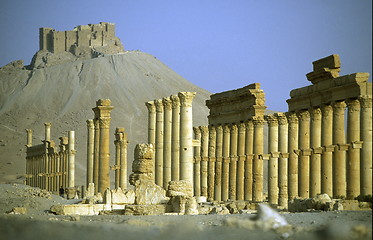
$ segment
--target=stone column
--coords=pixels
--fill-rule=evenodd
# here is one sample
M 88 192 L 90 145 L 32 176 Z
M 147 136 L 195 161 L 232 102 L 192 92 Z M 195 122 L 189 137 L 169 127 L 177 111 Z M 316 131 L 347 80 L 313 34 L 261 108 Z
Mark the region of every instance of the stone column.
M 310 160 L 310 115 L 308 111 L 302 111 L 298 113 L 299 123 L 299 150 L 300 150 L 298 158 L 298 193 L 300 197 L 305 198 L 309 198 L 309 182 L 310 176 L 309 172 Z
M 333 198 L 345 197 L 346 195 L 346 155 L 345 131 L 344 117 L 346 105 L 345 101 L 339 101 L 332 104 L 333 108 L 333 145 L 335 145 L 335 149 L 333 153 Z
M 214 196 L 214 200 L 217 201 L 221 201 L 221 193 L 222 187 L 221 183 L 222 179 L 222 169 L 223 149 L 223 127 L 219 124 L 216 128 L 216 153 L 215 172 L 215 179 Z
M 321 131 L 321 143 L 323 150 L 321 157 L 321 193 L 325 193 L 332 197 L 333 192 L 332 188 L 333 184 L 332 178 L 333 180 L 332 169 L 332 152 L 334 151 L 334 147 L 332 144 L 333 140 L 332 136 L 333 132 L 332 133 L 333 117 L 332 112 L 333 110 L 331 105 L 322 105 L 321 108 L 322 113 L 321 126 L 322 130 Z
M 256 202 L 262 202 L 263 200 L 263 159 L 262 157 L 263 151 L 264 123 L 265 123 L 263 118 L 261 117 L 253 117 L 254 131 L 254 146 L 253 151 L 254 155 L 253 162 L 253 201 Z
M 229 167 L 230 157 L 229 159 L 230 151 L 230 128 L 228 124 L 223 125 L 223 148 L 222 155 L 223 153 L 222 172 L 221 183 L 222 187 L 221 194 L 221 200 L 223 201 L 227 201 L 228 199 L 229 194 L 228 190 L 229 184 Z
M 32 140 L 33 136 L 32 138 L 33 130 L 31 129 L 26 129 L 27 135 L 27 142 L 26 146 L 29 147 L 33 146 L 32 145 Z
M 346 102 L 348 107 L 347 130 L 347 143 L 350 144 L 347 153 L 347 199 L 353 199 L 360 195 L 360 147 L 359 149 L 360 141 L 360 103 L 358 99 L 351 99 Z
M 163 101 L 159 99 L 154 101 L 155 102 L 156 110 L 156 136 L 155 141 L 156 139 L 155 148 L 155 183 L 160 186 L 163 186 L 163 153 L 164 127 L 164 115 L 163 110 L 164 112 L 164 107 L 162 102 Z
M 231 132 L 230 141 L 230 154 L 229 175 L 229 199 L 232 200 L 236 200 L 236 187 L 237 175 L 236 177 L 237 171 L 237 157 L 238 129 L 236 124 L 232 124 L 230 134 Z
M 118 189 L 120 184 L 120 156 L 121 158 L 120 149 L 120 132 L 119 134 L 118 129 L 117 127 L 114 136 L 115 134 L 114 146 L 115 144 L 115 164 L 114 168 L 115 174 L 115 189 Z
M 278 129 L 279 132 L 278 137 L 279 142 L 278 143 L 278 149 L 280 153 L 278 161 L 278 177 L 279 175 L 278 181 L 279 193 L 278 204 L 280 207 L 287 208 L 288 204 L 288 181 L 287 177 L 288 169 L 288 124 L 287 119 L 284 113 L 276 113 L 275 116 L 277 117 L 279 126 Z
M 288 151 L 289 155 L 288 162 L 288 196 L 289 200 L 293 199 L 298 196 L 298 157 L 295 151 L 298 150 L 298 119 L 295 113 L 291 112 L 287 114 L 288 122 Z
M 71 188 L 75 186 L 75 156 L 76 152 L 75 147 L 75 131 L 69 131 L 68 134 L 68 187 Z
M 162 99 L 162 100 L 164 107 L 164 135 L 163 156 L 163 186 L 166 190 L 168 186 L 168 182 L 171 181 L 171 149 L 172 127 L 172 103 L 169 97 L 166 97 Z
M 99 165 L 98 188 L 98 192 L 103 194 L 107 188 L 110 188 L 110 178 L 109 174 L 110 166 L 109 167 L 110 159 L 110 153 L 109 148 L 110 144 L 110 122 L 111 120 L 110 113 L 114 107 L 111 105 L 111 101 L 108 99 L 101 99 L 96 102 L 96 107 L 92 110 L 95 112 L 95 116 L 99 119 L 99 126 L 100 130 L 99 137 L 100 137 L 99 142 Z
M 363 196 L 372 195 L 372 96 L 364 96 L 359 99 L 361 104 L 360 135 L 361 139 L 363 143 L 363 146 L 360 152 L 361 156 L 360 157 L 360 194 Z
M 268 200 L 269 204 L 276 205 L 278 204 L 278 155 L 279 157 L 278 150 L 278 121 L 276 116 L 272 115 L 266 115 L 266 120 L 268 123 L 268 152 L 270 155 L 268 167 Z
M 180 149 L 181 149 L 180 156 L 180 179 L 189 181 L 192 185 L 193 181 L 193 145 L 192 141 L 193 135 L 192 102 L 196 93 L 194 92 L 179 92 L 178 94 L 180 101 Z
M 48 190 L 50 186 L 50 179 L 49 174 L 50 160 L 48 155 L 48 151 L 49 143 L 51 140 L 51 124 L 50 122 L 46 122 L 44 123 L 45 129 L 45 142 L 44 140 L 45 148 L 44 170 L 43 173 L 44 173 L 43 180 L 43 189 L 44 189 Z
M 253 175 L 252 169 L 253 153 L 254 132 L 253 122 L 250 120 L 245 123 L 246 128 L 245 147 L 245 153 L 246 157 L 245 166 L 245 179 L 244 183 L 245 187 L 244 192 L 244 196 L 245 200 L 247 200 L 251 201 L 252 199 L 252 195 Z
M 98 116 L 95 116 L 94 123 L 94 152 L 93 171 L 93 181 L 95 190 L 95 194 L 99 193 L 98 192 L 99 171 L 99 153 L 100 135 L 100 125 L 99 121 Z
M 312 152 L 310 162 L 310 198 L 315 197 L 316 195 L 321 193 L 321 155 L 322 151 L 321 144 L 321 109 L 317 107 L 318 108 L 311 108 L 310 113 L 311 120 L 310 133 L 310 145 Z
M 194 196 L 200 196 L 201 194 L 201 146 L 195 146 L 194 149 L 194 183 L 193 181 L 194 187 Z M 201 144 L 201 132 L 199 127 L 193 127 L 194 135 L 194 139 L 200 142 Z
M 171 157 L 172 161 L 171 170 L 171 179 L 174 181 L 178 181 L 180 178 L 180 146 L 180 101 L 178 96 L 176 95 L 171 95 L 170 98 L 172 102 L 172 130 L 171 151 Z
M 153 145 L 153 147 L 155 147 L 156 137 L 156 109 L 154 101 L 148 101 L 150 102 L 146 102 L 145 104 L 148 110 L 148 143 Z M 153 169 L 153 173 L 155 173 L 155 169 Z M 153 163 L 153 167 L 155 166 Z M 152 160 L 155 161 L 155 159 Z
M 93 175 L 94 155 L 94 124 L 92 119 L 86 121 L 87 123 L 87 174 L 86 185 L 89 186 L 89 183 L 93 183 Z
M 236 180 L 237 194 L 236 199 L 239 200 L 244 200 L 244 167 L 246 157 L 245 156 L 245 139 L 246 127 L 244 123 L 239 123 L 238 128 L 238 144 L 237 142 L 238 147 L 237 154 L 238 154 L 237 169 L 237 176 Z
M 128 144 L 127 133 L 124 132 L 124 127 L 122 133 L 120 133 L 120 181 L 119 185 L 122 190 L 127 189 L 127 174 L 128 170 L 127 157 L 127 148 Z
M 215 171 L 216 151 L 216 130 L 214 126 L 210 125 L 209 128 L 209 139 L 208 148 L 209 146 L 208 154 L 209 158 L 208 165 L 208 184 L 207 193 L 208 201 L 212 201 L 214 198 L 215 175 Z
M 50 141 L 51 139 L 51 132 L 50 134 L 51 128 L 51 124 L 50 122 L 46 122 L 44 123 L 45 129 L 45 141 Z
M 206 126 L 202 126 L 200 127 L 201 137 L 201 161 L 200 165 L 201 181 L 201 196 L 205 196 L 207 199 L 208 179 L 208 149 L 209 151 L 208 142 L 209 134 L 208 127 Z

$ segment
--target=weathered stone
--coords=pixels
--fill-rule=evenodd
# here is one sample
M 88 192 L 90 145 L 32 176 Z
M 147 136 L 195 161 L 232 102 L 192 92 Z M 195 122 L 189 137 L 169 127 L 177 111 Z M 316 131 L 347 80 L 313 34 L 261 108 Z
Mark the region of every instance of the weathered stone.
M 166 197 L 166 191 L 161 187 L 157 185 L 153 182 L 149 180 L 137 180 L 135 183 L 135 204 L 143 205 L 146 204 L 158 204 L 167 203 L 169 199 L 169 198 Z
M 111 204 L 112 202 L 111 192 L 109 188 L 104 192 L 104 199 L 103 197 L 104 204 Z
M 65 192 L 66 190 L 67 199 L 74 199 L 77 193 L 77 191 L 75 187 L 69 187 L 71 188 L 66 188 Z
M 15 207 L 10 211 L 6 213 L 11 214 L 20 214 L 24 215 L 22 214 L 27 214 L 27 208 L 23 207 Z
M 58 215 L 98 215 L 100 211 L 106 210 L 105 209 L 105 205 L 103 204 L 74 204 L 72 205 L 53 205 L 50 209 L 50 211 Z
M 225 206 L 214 206 L 211 211 L 210 214 L 226 215 L 231 213 L 229 211 Z
M 131 175 L 130 173 L 129 179 L 129 183 L 133 186 L 135 186 L 136 181 L 141 180 L 151 180 L 151 182 L 154 178 L 152 173 L 132 173 Z
M 187 199 L 187 200 L 185 204 L 185 214 L 188 215 L 195 215 L 199 214 L 198 209 L 198 205 L 195 197 L 194 197 Z
M 132 164 L 132 171 L 135 173 L 152 173 L 153 166 L 153 162 L 152 159 L 135 159 Z
M 153 157 L 154 148 L 152 144 L 137 144 L 135 148 L 134 154 L 135 160 L 142 159 L 147 159 L 151 160 Z
M 90 198 L 94 196 L 94 194 L 95 188 L 94 183 L 89 183 L 88 186 L 86 193 L 86 198 Z
M 327 194 L 318 194 L 316 197 L 312 198 L 312 208 L 316 210 L 325 210 L 326 208 L 326 204 L 333 201 L 332 200 Z
M 124 215 L 161 215 L 165 213 L 166 213 L 167 205 L 165 204 L 145 204 L 141 205 L 126 205 Z
M 172 208 L 172 212 L 175 212 L 181 214 L 185 214 L 185 206 L 187 201 L 187 197 L 183 196 L 175 196 L 171 198 L 170 203 Z
M 191 183 L 189 181 L 185 180 L 181 180 L 179 181 L 170 181 L 168 186 L 167 195 L 167 196 L 171 197 L 178 196 L 192 197 L 193 195 L 193 187 Z
M 118 205 L 127 204 L 134 204 L 135 200 L 135 194 L 134 190 L 129 190 L 124 192 L 121 188 L 117 188 L 119 189 L 111 190 L 111 200 L 112 204 L 120 204 Z

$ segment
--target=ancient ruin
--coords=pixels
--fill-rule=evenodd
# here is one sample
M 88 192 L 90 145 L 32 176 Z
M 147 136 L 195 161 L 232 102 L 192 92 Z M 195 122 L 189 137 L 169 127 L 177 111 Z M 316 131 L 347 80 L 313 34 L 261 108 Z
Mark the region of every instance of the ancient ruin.
M 68 214 L 72 211 L 76 214 L 97 214 L 101 211 L 121 211 L 120 214 L 135 215 L 162 214 L 207 214 L 213 212 L 237 212 L 238 208 L 252 208 L 252 204 L 266 202 L 275 207 L 297 211 L 311 205 L 321 209 L 335 210 L 348 209 L 358 197 L 372 197 L 372 84 L 368 81 L 369 74 L 362 72 L 339 77 L 340 61 L 337 54 L 313 62 L 313 71 L 306 76 L 312 85 L 293 90 L 288 100 L 289 112 L 283 113 L 265 114 L 265 96 L 258 82 L 236 90 L 213 94 L 206 104 L 210 110 L 208 126 L 193 126 L 192 105 L 196 92 L 183 92 L 144 103 L 148 109 L 147 142 L 136 146 L 129 182 L 134 188 L 127 187 L 127 135 L 124 128 L 115 128 L 115 166 L 109 166 L 110 123 L 113 107 L 109 99 L 99 99 L 94 110 L 94 120 L 87 120 L 87 188 L 83 187 L 87 204 L 54 207 L 54 211 L 61 214 Z M 55 192 L 60 187 L 68 189 L 81 187 L 74 186 L 74 132 L 70 130 L 68 139 L 62 137 L 59 153 L 50 137 L 50 123 L 45 123 L 45 141 L 40 145 L 32 146 L 32 130 L 27 130 L 26 184 Z M 115 171 L 115 190 L 110 190 L 110 170 Z M 264 161 L 268 161 L 268 169 L 264 168 Z M 208 205 L 207 201 L 222 205 Z M 264 133 L 264 128 L 268 129 L 268 137 Z M 266 184 L 268 191 L 263 190 Z

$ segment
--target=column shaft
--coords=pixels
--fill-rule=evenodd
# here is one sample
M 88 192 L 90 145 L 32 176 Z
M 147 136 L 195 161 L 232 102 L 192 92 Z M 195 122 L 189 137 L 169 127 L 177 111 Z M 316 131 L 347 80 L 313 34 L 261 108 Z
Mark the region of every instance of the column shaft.
M 163 105 L 162 100 L 159 99 L 154 101 L 156 106 L 156 133 L 155 142 L 156 140 L 155 147 L 155 183 L 160 186 L 163 186 L 163 153 L 164 155 L 163 147 L 163 143 L 164 125 L 163 120 L 164 122 L 164 112 L 163 114 L 164 109 Z
M 288 180 L 287 178 L 288 168 L 288 123 L 285 114 L 281 113 L 277 113 L 276 115 L 278 119 L 279 127 L 278 132 L 279 130 L 279 134 L 278 139 L 279 137 L 278 149 L 280 153 L 280 156 L 278 162 L 278 174 L 279 178 L 278 180 L 279 194 L 278 205 L 284 208 L 287 208 L 288 204 Z
M 274 115 L 266 115 L 266 119 L 268 123 L 268 152 L 270 155 L 268 167 L 268 200 L 269 204 L 277 205 L 278 203 L 278 121 L 276 116 Z
M 231 126 L 230 149 L 230 154 L 229 175 L 229 199 L 232 200 L 236 200 L 236 187 L 237 175 L 236 177 L 237 171 L 237 155 L 238 133 L 238 129 L 236 124 L 232 124 Z
M 334 146 L 332 145 L 333 141 L 333 133 L 332 129 L 333 121 L 333 117 L 332 112 L 333 110 L 331 105 L 323 105 L 321 108 L 322 113 L 321 128 L 322 128 L 321 135 L 321 143 L 323 150 L 321 157 L 321 193 L 325 193 L 332 197 L 333 193 L 333 185 L 332 164 L 333 164 L 332 157 L 332 151 L 334 150 Z
M 244 166 L 246 157 L 245 156 L 245 139 L 246 127 L 244 123 L 240 123 L 238 127 L 238 148 L 237 152 L 238 156 L 237 167 L 237 175 L 236 182 L 237 194 L 236 199 L 239 200 L 244 200 Z
M 296 153 L 295 154 L 295 150 L 298 150 L 298 119 L 295 113 L 292 112 L 287 114 L 288 120 L 288 128 L 289 126 L 288 133 L 288 151 L 289 155 L 288 162 L 288 196 L 289 200 L 293 199 L 298 196 L 298 157 Z
M 86 184 L 88 187 L 89 183 L 93 183 L 93 175 L 94 155 L 94 125 L 93 120 L 87 120 L 87 175 Z
M 300 197 L 305 198 L 309 198 L 309 184 L 310 174 L 309 175 L 310 158 L 310 115 L 308 111 L 301 111 L 298 116 L 299 120 L 299 150 L 300 150 L 298 158 L 298 193 Z
M 223 129 L 221 125 L 216 126 L 216 150 L 215 175 L 215 179 L 214 196 L 214 200 L 219 201 L 221 201 L 221 197 L 222 183 L 221 185 L 222 177 L 222 169 L 223 149 Z
M 171 154 L 172 122 L 172 104 L 170 98 L 167 97 L 162 99 L 162 100 L 164 107 L 164 135 L 163 156 L 163 187 L 166 189 L 168 186 L 168 182 L 171 181 Z
M 209 158 L 208 165 L 208 181 L 207 196 L 209 201 L 212 201 L 214 198 L 215 175 L 215 171 L 216 153 L 216 130 L 214 126 L 210 125 L 209 128 L 209 145 L 208 143 L 209 149 L 208 154 Z
M 310 137 L 310 145 L 312 152 L 310 162 L 310 197 L 315 197 L 316 195 L 321 193 L 321 150 L 321 112 L 320 108 L 312 108 L 310 111 L 311 122 L 310 131 L 311 132 Z
M 154 149 L 155 148 L 156 136 L 156 108 L 153 100 L 148 102 L 145 103 L 145 104 L 148 110 L 148 143 L 153 145 Z M 155 174 L 155 169 L 153 169 L 153 174 L 154 172 Z M 153 164 L 153 168 L 154 168 L 155 164 Z M 155 160 L 156 159 L 153 159 L 153 163 Z M 154 155 L 153 156 L 154 158 Z
M 68 160 L 68 187 L 70 188 L 75 186 L 75 156 L 76 152 L 75 147 L 75 131 L 69 131 L 68 134 L 68 153 L 69 151 Z
M 180 101 L 177 95 L 172 95 L 170 96 L 172 103 L 172 130 L 171 151 L 172 160 L 171 171 L 171 179 L 174 180 L 179 180 L 180 178 L 180 133 Z
M 347 125 L 347 143 L 350 144 L 347 153 L 347 199 L 354 199 L 360 195 L 360 149 L 354 146 L 360 142 L 360 104 L 358 99 L 351 99 L 347 101 L 348 110 Z
M 245 164 L 245 169 L 244 192 L 244 196 L 245 200 L 247 200 L 251 201 L 252 200 L 252 196 L 253 176 L 252 167 L 253 155 L 253 151 L 254 133 L 254 129 L 252 121 L 251 120 L 245 123 L 246 127 L 245 148 L 245 153 L 246 157 Z
M 229 148 L 230 142 L 230 130 L 229 125 L 225 124 L 223 127 L 223 149 L 222 153 L 223 157 L 222 162 L 222 170 L 221 183 L 222 187 L 221 192 L 221 200 L 223 201 L 227 201 L 228 199 L 229 194 L 228 190 L 229 184 L 229 180 L 228 176 L 229 172 L 229 161 L 230 161 L 229 157 L 230 153 L 230 146 Z
M 345 143 L 345 129 L 344 118 L 346 105 L 344 101 L 338 102 L 333 102 L 333 144 L 335 145 L 335 149 L 333 153 L 333 198 L 346 197 L 346 153 L 344 147 Z
M 254 146 L 253 151 L 254 155 L 253 162 L 253 201 L 256 202 L 262 202 L 263 200 L 263 160 L 262 155 L 264 150 L 263 148 L 264 126 L 264 119 L 260 117 L 256 117 L 253 119 L 254 127 Z
M 127 135 L 124 131 L 124 129 L 123 128 L 123 133 L 121 133 L 120 138 L 120 183 L 119 185 L 122 190 L 127 189 L 127 174 L 128 170 L 127 157 L 127 148 L 128 144 Z
M 200 196 L 201 194 L 201 149 L 201 145 L 199 146 L 195 146 L 194 149 L 194 183 L 193 181 L 194 187 L 194 196 Z M 200 127 L 195 127 L 193 128 L 194 134 L 194 139 L 200 142 L 201 144 L 201 132 Z
M 95 190 L 95 194 L 99 193 L 98 192 L 98 188 L 99 172 L 99 156 L 100 132 L 100 126 L 99 119 L 95 117 L 94 122 L 94 152 L 93 171 L 93 181 Z
M 208 181 L 208 158 L 209 144 L 208 140 L 209 138 L 209 134 L 208 127 L 206 126 L 202 126 L 200 127 L 201 135 L 201 161 L 200 165 L 201 181 L 201 196 L 203 196 L 207 197 Z
M 114 142 L 115 148 L 115 189 L 118 189 L 120 184 L 120 151 L 120 144 L 119 140 L 115 140 Z

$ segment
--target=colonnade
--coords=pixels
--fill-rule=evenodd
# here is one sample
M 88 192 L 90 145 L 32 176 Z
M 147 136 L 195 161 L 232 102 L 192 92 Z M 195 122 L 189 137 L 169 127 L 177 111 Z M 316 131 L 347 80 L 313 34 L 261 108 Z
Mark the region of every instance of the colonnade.
M 37 187 L 51 191 L 57 192 L 61 187 L 63 188 L 74 187 L 75 183 L 75 156 L 76 152 L 75 147 L 74 131 L 68 131 L 68 137 L 60 137 L 59 149 L 55 146 L 55 142 L 50 137 L 51 123 L 45 123 L 45 140 L 42 140 L 43 144 L 35 145 L 32 144 L 32 135 L 33 131 L 30 129 L 26 129 L 27 134 L 26 169 L 26 185 Z
M 222 201 L 231 200 L 250 200 L 256 202 L 263 201 L 263 174 L 268 175 L 268 200 L 270 204 L 286 207 L 288 200 L 298 197 L 303 198 L 313 197 L 320 193 L 326 193 L 334 198 L 345 197 L 349 199 L 372 194 L 372 99 L 370 95 L 354 99 L 348 99 L 296 112 L 278 113 L 262 117 L 255 117 L 245 122 L 226 124 L 215 126 L 202 126 L 194 128 L 195 136 L 202 144 L 195 147 L 195 186 L 201 186 L 200 190 L 194 194 L 205 196 L 212 200 Z M 264 137 L 263 126 L 268 123 L 268 150 L 264 152 Z M 263 173 L 263 160 L 268 160 L 268 173 Z
M 193 180 L 193 137 L 192 114 L 192 102 L 196 92 L 179 92 L 178 94 L 145 103 L 148 110 L 148 143 L 152 144 L 155 150 L 154 159 L 154 163 L 155 183 L 166 188 L 170 180 L 189 180 L 192 184 Z

